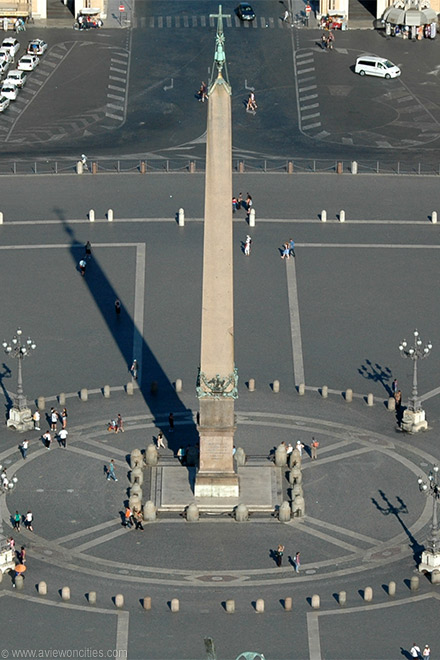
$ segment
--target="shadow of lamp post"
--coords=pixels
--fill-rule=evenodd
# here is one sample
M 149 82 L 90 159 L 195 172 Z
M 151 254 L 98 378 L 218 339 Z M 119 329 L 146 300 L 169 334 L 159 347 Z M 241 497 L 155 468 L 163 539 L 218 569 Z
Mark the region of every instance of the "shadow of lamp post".
M 4 534 L 2 517 L 0 515 L 0 572 L 4 573 L 14 569 L 15 567 L 15 560 L 14 562 L 15 552 L 7 540 Z M 8 478 L 5 468 L 0 464 L 0 492 L 6 494 L 12 491 L 18 481 L 17 477 L 15 475 L 11 478 Z
M 432 344 L 429 340 L 424 346 L 417 330 L 414 330 L 414 343 L 410 347 L 405 339 L 400 343 L 399 348 L 400 354 L 402 358 L 410 358 L 413 362 L 413 383 L 411 396 L 408 400 L 408 408 L 404 410 L 401 425 L 402 430 L 412 433 L 427 429 L 428 425 L 425 416 L 425 412 L 422 408 L 420 399 L 418 395 L 417 370 L 418 361 L 425 358 L 430 354 L 432 348 Z
M 9 417 L 7 421 L 7 426 L 18 431 L 24 431 L 33 429 L 33 424 L 31 411 L 27 404 L 26 398 L 23 392 L 22 369 L 22 362 L 25 357 L 29 356 L 36 346 L 32 339 L 28 337 L 26 341 L 22 341 L 22 330 L 18 328 L 11 342 L 4 341 L 2 345 L 6 354 L 18 359 L 17 393 L 13 400 L 13 405 L 9 412 Z
M 431 573 L 431 580 L 436 582 L 440 581 L 440 545 L 437 504 L 440 497 L 439 467 L 434 465 L 428 477 L 428 483 L 425 482 L 422 477 L 418 477 L 418 482 L 420 491 L 433 499 L 433 503 L 431 527 L 430 537 L 427 544 L 427 548 L 422 553 L 421 562 L 418 567 L 419 572 L 427 572 Z M 436 575 L 432 575 L 435 571 Z

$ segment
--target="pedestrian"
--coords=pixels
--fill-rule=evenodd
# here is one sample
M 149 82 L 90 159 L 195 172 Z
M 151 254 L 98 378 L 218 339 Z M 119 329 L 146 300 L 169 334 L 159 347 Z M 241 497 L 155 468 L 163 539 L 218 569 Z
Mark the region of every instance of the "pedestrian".
M 208 98 L 207 93 L 207 86 L 205 82 L 203 81 L 202 80 L 200 87 L 198 95 L 199 97 L 199 102 L 203 102 Z
M 301 457 L 302 457 L 302 450 L 304 449 L 304 445 L 299 439 L 296 444 L 296 448 L 299 452 Z
M 135 509 L 133 513 L 133 517 L 135 525 L 135 530 L 140 529 L 141 531 L 145 531 L 144 530 L 142 523 L 143 520 L 141 511 L 137 509 Z
M 9 480 L 7 476 L 6 469 L 3 469 L 2 473 L 1 474 L 2 488 L 6 491 L 8 490 L 9 486 Z
M 425 646 L 422 652 L 422 656 L 424 659 L 425 660 L 430 660 L 430 656 L 431 652 L 429 645 L 425 645 Z
M 134 380 L 137 380 L 138 376 L 138 364 L 136 359 L 134 359 L 131 367 L 130 368 L 131 373 Z
M 85 154 L 82 154 L 81 157 L 81 161 L 84 170 L 88 170 L 87 157 Z
M 61 416 L 62 428 L 65 429 L 67 425 L 67 418 L 68 416 L 67 409 L 64 407 L 62 411 Z
M 123 432 L 124 432 L 124 428 L 123 421 L 122 417 L 120 413 L 118 413 L 117 420 L 117 425 L 118 431 Z
M 293 239 L 291 237 L 289 240 L 289 256 L 291 256 L 295 257 L 295 243 Z
M 85 257 L 86 259 L 90 259 L 91 258 L 92 250 L 90 241 L 88 240 L 85 245 Z
M 169 422 L 169 432 L 174 432 L 174 416 L 172 412 L 170 412 L 168 420 Z
M 296 552 L 294 562 L 295 569 L 296 573 L 299 573 L 300 571 L 300 563 L 301 565 L 300 556 L 300 552 Z
M 181 465 L 186 465 L 186 449 L 182 447 L 180 447 L 177 452 L 177 456 L 179 461 L 180 461 Z
M 281 258 L 284 259 L 290 259 L 290 252 L 289 247 L 287 243 L 286 242 L 283 246 Z
M 238 197 L 237 204 L 237 210 L 241 208 L 243 204 L 243 200 L 242 193 L 240 192 Z
M 24 439 L 21 444 L 20 447 L 21 452 L 23 459 L 26 459 L 27 457 L 27 453 L 29 445 L 29 441 L 26 439 Z
M 29 510 L 28 510 L 25 517 L 25 525 L 29 531 L 34 531 L 33 528 L 33 515 L 31 511 Z
M 326 50 L 327 48 L 327 35 L 324 31 L 321 37 L 321 42 L 322 48 Z
M 232 205 L 233 213 L 235 213 L 238 208 L 238 202 L 236 197 L 234 196 L 233 195 L 232 201 Z
M 116 477 L 114 463 L 114 459 L 111 459 L 111 460 L 108 467 L 107 474 L 107 480 L 113 479 L 116 483 L 118 480 Z
M 8 546 L 9 544 L 9 549 L 13 551 L 14 552 L 15 545 L 15 541 L 12 536 L 7 539 Z
M 330 51 L 331 50 L 333 49 L 334 35 L 333 31 L 331 30 L 329 30 L 327 41 L 327 47 Z
M 286 448 L 287 459 L 291 455 L 293 451 L 293 447 L 291 443 L 289 443 Z
M 289 12 L 287 8 L 284 13 L 283 19 L 281 19 L 285 22 L 287 22 L 289 18 Z
M 419 658 L 421 657 L 421 653 L 420 649 L 416 643 L 414 641 L 412 648 L 410 649 L 410 653 L 411 657 L 415 658 Z
M 41 419 L 40 413 L 37 409 L 33 414 L 34 430 L 40 430 L 40 417 Z
M 257 105 L 254 92 L 250 92 L 249 95 L 246 108 L 247 111 L 255 112 L 258 106 Z
M 244 252 L 245 256 L 249 256 L 251 251 L 252 239 L 248 234 L 246 237 L 244 248 Z
M 65 449 L 67 444 L 67 439 L 68 431 L 64 428 L 63 428 L 59 431 L 58 435 L 59 441 L 60 439 L 60 443 Z
M 86 266 L 87 265 L 85 260 L 83 259 L 82 258 L 79 262 L 79 268 L 81 275 L 82 276 L 84 277 L 85 276 Z
M 49 450 L 50 450 L 52 438 L 49 429 L 42 437 L 46 448 Z
M 115 306 L 115 312 L 117 316 L 120 316 L 121 312 L 121 303 L 119 299 L 116 299 L 114 304 Z
M 317 452 L 319 445 L 319 441 L 318 441 L 313 437 L 312 436 L 311 449 L 311 458 L 312 460 L 316 460 L 317 458 Z
M 284 551 L 284 545 L 280 544 L 279 544 L 276 551 L 276 562 L 278 567 L 280 567 L 282 566 L 282 562 Z
M 22 517 L 20 513 L 16 510 L 14 517 L 14 523 L 13 528 L 19 532 L 20 532 L 20 528 Z
M 166 448 L 163 439 L 164 441 L 164 437 L 162 432 L 159 432 L 157 436 L 157 448 Z
M 397 379 L 394 379 L 392 383 L 392 392 L 394 396 L 397 391 L 398 391 L 398 383 Z
M 131 528 L 132 526 L 132 512 L 129 506 L 126 506 L 125 509 L 124 517 L 125 521 L 125 527 L 127 528 Z
M 59 417 L 57 412 L 52 406 L 50 413 L 51 430 L 55 432 L 57 428 L 57 424 Z
M 26 551 L 25 546 L 21 546 L 21 549 L 19 555 L 19 559 L 21 564 L 26 564 Z
M 402 402 L 402 396 L 400 388 L 394 395 L 396 409 L 399 410 L 400 410 Z

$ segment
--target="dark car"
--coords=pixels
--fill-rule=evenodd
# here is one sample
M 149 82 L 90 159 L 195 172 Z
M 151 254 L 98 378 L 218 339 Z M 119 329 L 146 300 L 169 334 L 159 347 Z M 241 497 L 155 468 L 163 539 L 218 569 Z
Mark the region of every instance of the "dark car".
M 255 14 L 251 5 L 245 2 L 243 2 L 238 5 L 236 12 L 240 20 L 247 21 L 251 21 L 255 19 Z

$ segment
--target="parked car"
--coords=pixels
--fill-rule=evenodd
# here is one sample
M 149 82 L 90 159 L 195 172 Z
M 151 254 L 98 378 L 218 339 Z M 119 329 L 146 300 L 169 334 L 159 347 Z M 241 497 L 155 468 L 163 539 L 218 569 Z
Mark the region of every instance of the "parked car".
M 10 83 L 8 83 L 4 81 L 1 86 L 0 91 L 0 95 L 4 96 L 8 99 L 12 101 L 15 101 L 18 95 L 18 89 L 14 84 Z
M 371 75 L 381 77 L 388 79 L 398 77 L 401 73 L 401 69 L 387 59 L 372 55 L 364 54 L 357 58 L 355 66 L 355 72 L 362 76 L 367 75 Z
M 24 71 L 32 71 L 38 66 L 39 62 L 39 58 L 34 55 L 23 55 L 18 62 L 17 69 Z
M 26 82 L 27 78 L 26 74 L 22 71 L 16 69 L 10 70 L 7 74 L 7 76 L 4 81 L 6 83 L 10 83 L 14 85 L 19 88 L 22 88 Z
M 5 59 L 0 60 L 0 75 L 3 75 L 8 70 L 10 63 Z
M 245 21 L 251 21 L 255 19 L 255 14 L 253 9 L 249 3 L 245 2 L 241 2 L 238 6 L 236 11 L 239 19 Z
M 18 52 L 20 48 L 20 44 L 17 39 L 16 39 L 12 37 L 8 37 L 4 39 L 2 43 L 2 47 L 7 48 L 8 48 L 10 52 L 12 57 L 16 57 L 15 56 Z
M 35 39 L 28 43 L 27 52 L 28 54 L 37 55 L 39 56 L 44 54 L 46 51 L 48 47 L 46 42 L 40 39 Z
M 6 110 L 9 107 L 10 101 L 6 96 L 0 95 L 0 112 L 2 112 Z
M 7 60 L 10 64 L 12 62 L 14 58 L 9 49 L 5 47 L 0 47 L 0 59 L 1 59 Z

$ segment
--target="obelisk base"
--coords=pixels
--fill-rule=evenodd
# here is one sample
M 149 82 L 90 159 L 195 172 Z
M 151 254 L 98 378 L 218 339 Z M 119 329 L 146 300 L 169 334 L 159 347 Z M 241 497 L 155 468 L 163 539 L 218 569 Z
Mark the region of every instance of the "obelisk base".
M 197 475 L 194 490 L 195 497 L 203 498 L 210 497 L 220 498 L 231 497 L 238 497 L 239 493 L 239 485 L 238 474 L 226 475 L 222 473 L 215 474 L 210 475 L 207 474 Z

